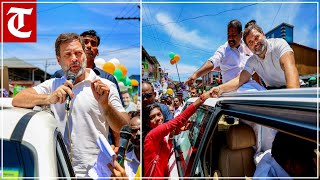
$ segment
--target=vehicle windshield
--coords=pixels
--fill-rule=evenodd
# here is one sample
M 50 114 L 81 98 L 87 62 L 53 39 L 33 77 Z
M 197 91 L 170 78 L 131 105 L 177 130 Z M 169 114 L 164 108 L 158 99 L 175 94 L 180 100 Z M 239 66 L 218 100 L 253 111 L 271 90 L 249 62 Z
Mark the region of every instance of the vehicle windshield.
M 180 133 L 179 135 L 175 136 L 174 146 L 177 165 L 180 177 L 189 176 L 197 150 L 201 140 L 208 121 L 208 120 L 212 113 L 207 107 L 202 106 L 202 107 L 197 110 L 189 119 L 189 122 L 192 122 L 191 127 L 187 130 Z
M 27 146 L 15 141 L 3 140 L 3 171 L 1 172 L 4 178 L 29 177 L 34 177 L 36 176 L 35 171 L 35 156 L 32 150 L 28 147 Z M 2 148 L 2 144 L 0 144 L 1 149 Z

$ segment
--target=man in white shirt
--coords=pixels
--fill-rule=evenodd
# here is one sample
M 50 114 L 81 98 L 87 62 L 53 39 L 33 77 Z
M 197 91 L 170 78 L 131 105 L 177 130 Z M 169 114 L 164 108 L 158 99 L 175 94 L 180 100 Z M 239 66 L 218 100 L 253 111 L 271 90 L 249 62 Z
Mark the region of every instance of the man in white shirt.
M 20 107 L 31 108 L 37 105 L 49 105 L 58 123 L 58 126 L 63 136 L 77 177 L 84 177 L 88 175 L 88 171 L 97 158 L 99 152 L 99 148 L 95 143 L 97 138 L 101 134 L 107 138 L 109 127 L 116 132 L 120 132 L 120 128 L 129 121 L 129 117 L 123 107 L 115 84 L 108 80 L 98 77 L 92 69 L 86 69 L 86 56 L 84 51 L 85 47 L 83 40 L 78 34 L 71 33 L 60 34 L 56 40 L 55 47 L 57 60 L 66 75 L 74 75 L 76 78 L 73 85 L 65 76 L 58 78 L 52 78 L 32 88 L 25 89 L 16 95 L 12 101 L 12 105 Z M 71 100 L 70 110 L 66 111 L 65 107 L 67 96 L 70 96 Z
M 252 53 L 245 44 L 242 40 L 242 25 L 240 21 L 236 20 L 233 20 L 228 23 L 228 41 L 224 44 L 219 47 L 212 57 L 210 57 L 208 61 L 199 69 L 189 77 L 185 83 L 192 86 L 196 79 L 208 73 L 212 70 L 221 70 L 222 78 L 222 82 L 225 83 L 229 81 L 238 76 L 243 69 L 248 59 L 252 54 Z
M 175 97 L 174 100 L 174 106 L 175 112 L 174 113 L 174 117 L 178 116 L 181 112 L 183 107 L 182 103 L 180 99 L 181 98 Z
M 121 92 L 124 104 L 124 107 L 127 113 L 129 113 L 131 111 L 137 111 L 137 105 L 133 102 L 132 101 L 131 97 L 128 91 L 123 91 L 125 92 Z
M 253 73 L 255 72 L 262 78 L 268 89 L 280 88 L 284 87 L 289 88 L 300 88 L 299 78 L 299 74 L 295 65 L 295 61 L 293 51 L 289 45 L 285 40 L 281 39 L 266 39 L 266 38 L 261 28 L 255 23 L 251 23 L 244 31 L 243 39 L 250 49 L 254 54 L 254 55 L 249 58 L 244 68 L 240 74 L 235 78 L 227 83 L 218 86 L 213 88 L 215 92 L 218 96 L 224 92 L 229 92 L 239 88 L 240 86 L 249 81 Z

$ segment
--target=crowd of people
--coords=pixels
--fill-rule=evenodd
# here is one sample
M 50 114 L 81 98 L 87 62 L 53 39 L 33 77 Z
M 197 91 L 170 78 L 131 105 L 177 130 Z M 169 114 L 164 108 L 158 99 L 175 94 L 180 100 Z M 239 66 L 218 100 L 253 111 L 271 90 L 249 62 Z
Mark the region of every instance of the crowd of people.
M 172 150 L 172 136 L 178 134 L 182 131 L 188 129 L 188 119 L 205 100 L 210 97 L 219 97 L 222 93 L 229 92 L 259 91 L 264 90 L 288 88 L 300 88 L 299 74 L 295 65 L 294 53 L 291 47 L 284 39 L 276 38 L 267 39 L 263 31 L 253 19 L 246 24 L 243 32 L 241 22 L 237 20 L 231 20 L 227 26 L 227 42 L 220 46 L 212 56 L 196 71 L 183 83 L 174 84 L 164 77 L 161 79 L 160 83 L 143 82 L 142 87 L 143 123 L 143 164 L 144 168 L 143 175 L 146 177 L 165 177 L 169 176 L 168 169 L 168 164 L 170 153 Z M 313 158 L 313 152 L 315 147 L 304 141 L 298 138 L 293 138 L 281 132 L 265 127 L 243 121 L 239 123 L 245 123 L 251 126 L 255 133 L 257 141 L 254 150 L 257 152 L 253 158 L 260 158 L 256 165 L 257 167 L 254 177 L 278 177 L 313 176 L 314 169 L 310 170 L 310 165 L 314 165 Z M 202 91 L 194 87 L 196 79 L 208 73 L 213 70 L 220 70 L 223 83 L 206 91 Z M 198 99 L 182 111 L 183 105 L 186 99 L 191 97 L 198 97 Z M 291 147 L 296 150 L 288 155 L 283 155 L 288 151 L 287 147 Z M 295 143 L 305 144 L 306 149 L 302 148 L 296 148 Z M 169 88 L 168 82 L 172 85 L 169 92 Z M 309 168 L 301 168 L 307 164 Z

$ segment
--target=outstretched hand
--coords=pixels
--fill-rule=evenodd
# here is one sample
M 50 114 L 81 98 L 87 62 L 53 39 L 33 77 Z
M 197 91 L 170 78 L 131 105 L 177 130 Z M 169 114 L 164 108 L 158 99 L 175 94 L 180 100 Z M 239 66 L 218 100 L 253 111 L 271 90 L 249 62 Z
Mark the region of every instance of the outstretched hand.
M 217 87 L 212 87 L 214 88 L 210 89 L 212 96 L 212 97 L 217 98 L 222 94 L 222 91 L 221 91 L 219 86 L 215 86 Z
M 190 86 L 188 87 L 193 87 L 193 85 L 197 77 L 193 74 L 194 75 L 192 75 L 186 80 L 184 84 Z

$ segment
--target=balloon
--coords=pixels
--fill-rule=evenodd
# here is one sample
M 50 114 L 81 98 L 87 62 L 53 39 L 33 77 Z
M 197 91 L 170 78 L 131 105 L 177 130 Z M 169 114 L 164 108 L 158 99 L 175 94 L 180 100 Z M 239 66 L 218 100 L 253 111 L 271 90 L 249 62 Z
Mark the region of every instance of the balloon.
M 106 64 L 105 62 L 102 68 L 105 72 L 107 72 L 111 74 L 113 74 L 115 70 L 115 68 L 114 64 L 110 62 L 106 62 Z
M 173 61 L 174 59 L 176 63 L 180 60 L 180 56 L 177 54 L 173 57 Z
M 131 81 L 131 86 L 138 86 L 138 84 L 139 84 L 137 80 L 133 79 Z
M 122 77 L 122 72 L 119 68 L 115 68 L 115 70 L 113 74 L 117 79 L 118 80 L 120 81 Z
M 126 85 L 126 76 L 124 77 L 122 77 L 119 79 L 118 80 L 124 83 L 125 87 Z
M 113 63 L 115 66 L 116 68 L 119 64 L 120 66 L 120 61 L 118 59 L 114 58 L 112 58 L 112 59 L 107 62 L 109 62 Z
M 169 53 L 169 57 L 172 59 L 175 55 L 175 53 L 171 52 Z
M 122 77 L 123 79 L 126 75 L 128 71 L 127 72 L 127 68 L 123 65 L 119 65 L 116 67 L 122 71 Z
M 171 95 L 172 95 L 173 92 L 171 88 L 168 88 L 167 91 L 168 94 Z
M 127 76 L 126 79 L 125 85 L 127 86 L 131 86 L 131 81 Z
M 133 86 L 132 89 L 132 93 L 134 93 L 138 91 L 138 86 Z
M 163 94 L 166 94 L 167 93 L 167 89 L 163 89 L 162 93 L 163 91 Z
M 103 69 L 103 65 L 104 65 L 106 61 L 102 58 L 98 58 L 94 60 L 94 62 L 96 66 L 97 67 L 101 69 Z
M 176 63 L 174 59 L 171 59 L 170 62 L 171 66 L 172 65 Z
M 122 82 L 118 82 L 119 88 L 121 92 L 129 90 L 128 89 L 128 87 L 125 87 L 124 83 Z

